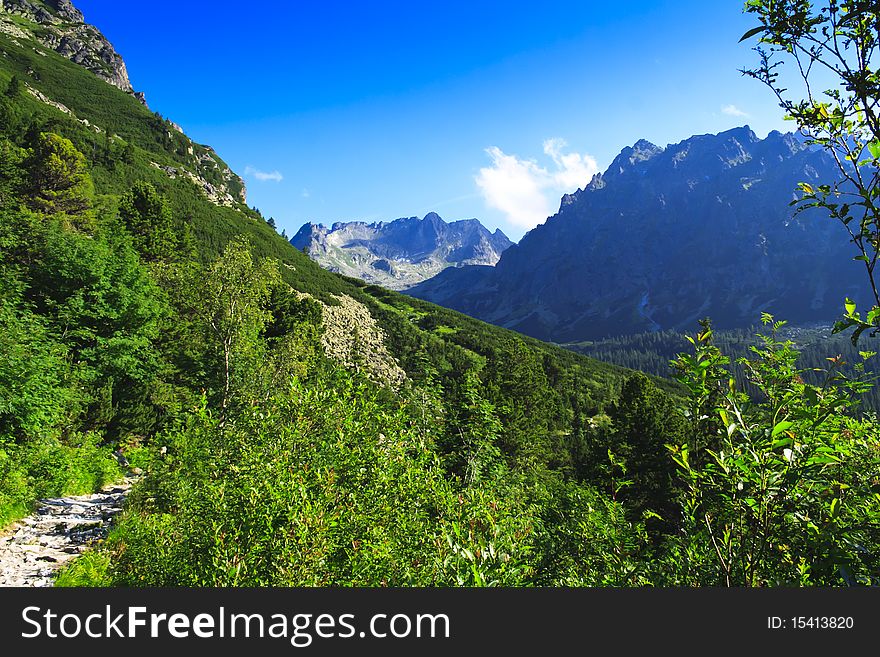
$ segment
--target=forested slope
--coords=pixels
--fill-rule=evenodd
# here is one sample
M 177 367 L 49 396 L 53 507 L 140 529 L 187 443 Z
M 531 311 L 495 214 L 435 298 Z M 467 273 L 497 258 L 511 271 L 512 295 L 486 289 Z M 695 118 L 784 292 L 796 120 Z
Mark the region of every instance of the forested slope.
M 863 340 L 855 346 L 847 333 L 833 333 L 833 326 L 814 325 L 810 326 L 786 326 L 780 332 L 780 337 L 790 339 L 798 353 L 798 367 L 805 370 L 805 376 L 815 382 L 821 382 L 829 366 L 829 359 L 836 359 L 835 370 L 849 376 L 854 376 L 858 373 L 871 381 L 877 381 L 877 362 L 873 357 L 865 359 L 864 355 L 877 347 L 876 340 Z M 689 348 L 684 333 L 668 330 L 564 345 L 569 349 L 620 366 L 671 379 L 677 374 L 671 364 L 677 355 Z M 757 326 L 748 329 L 715 331 L 715 344 L 734 361 L 733 372 L 739 385 L 745 385 L 747 381 L 745 369 L 735 361 L 752 356 L 752 348 L 759 347 L 763 327 Z M 880 391 L 875 385 L 860 394 L 860 410 L 875 412 L 880 408 Z

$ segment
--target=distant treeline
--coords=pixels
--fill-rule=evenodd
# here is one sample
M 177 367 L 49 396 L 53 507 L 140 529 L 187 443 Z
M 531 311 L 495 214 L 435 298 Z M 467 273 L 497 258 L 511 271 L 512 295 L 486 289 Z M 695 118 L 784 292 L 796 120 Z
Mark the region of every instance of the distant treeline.
M 873 381 L 878 373 L 878 357 L 863 358 L 862 354 L 875 350 L 880 351 L 880 340 L 862 336 L 857 347 L 851 343 L 849 332 L 834 334 L 830 325 L 784 326 L 779 332 L 779 339 L 792 341 L 794 351 L 799 352 L 798 366 L 805 370 L 804 379 L 820 385 L 829 367 L 849 376 L 859 375 Z M 671 378 L 676 374 L 671 362 L 679 354 L 692 348 L 684 336 L 689 332 L 666 330 L 563 345 L 567 348 L 603 361 L 657 376 Z M 759 344 L 758 336 L 770 332 L 767 327 L 756 326 L 746 329 L 719 330 L 714 332 L 714 342 L 731 360 L 737 383 L 741 386 L 746 384 L 743 366 L 735 361 L 753 356 L 751 349 Z M 875 386 L 863 393 L 861 403 L 863 410 L 880 411 L 880 390 Z M 854 367 L 862 363 L 865 370 L 859 374 Z M 839 359 L 839 364 L 834 364 L 830 359 Z

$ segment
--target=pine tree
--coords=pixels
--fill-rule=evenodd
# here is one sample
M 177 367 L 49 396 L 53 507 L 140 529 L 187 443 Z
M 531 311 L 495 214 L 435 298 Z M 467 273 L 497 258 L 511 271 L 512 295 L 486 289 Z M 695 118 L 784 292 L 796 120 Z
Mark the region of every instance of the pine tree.
M 81 219 L 73 222 L 80 225 L 92 223 L 86 218 L 94 195 L 94 187 L 88 171 L 88 164 L 84 155 L 76 149 L 70 140 L 53 133 L 41 132 L 37 138 L 26 167 L 30 172 L 30 192 L 28 202 L 32 209 L 48 214 L 64 213 Z
M 167 202 L 150 183 L 139 181 L 121 199 L 119 214 L 120 218 L 133 237 L 135 246 L 145 260 L 152 261 L 172 258 L 179 241 L 174 228 L 172 214 Z

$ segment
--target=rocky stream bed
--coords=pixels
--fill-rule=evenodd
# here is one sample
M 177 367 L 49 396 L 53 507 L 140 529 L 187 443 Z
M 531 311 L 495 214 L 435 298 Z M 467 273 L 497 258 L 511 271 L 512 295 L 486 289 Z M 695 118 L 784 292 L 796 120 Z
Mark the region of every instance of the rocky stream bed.
M 113 519 L 122 509 L 123 502 L 134 480 L 129 477 L 121 482 L 105 487 L 95 494 L 45 499 L 41 500 L 35 513 L 18 521 L 0 532 L 0 586 L 35 587 L 53 586 L 55 574 L 62 566 L 79 555 L 95 542 L 106 536 Z

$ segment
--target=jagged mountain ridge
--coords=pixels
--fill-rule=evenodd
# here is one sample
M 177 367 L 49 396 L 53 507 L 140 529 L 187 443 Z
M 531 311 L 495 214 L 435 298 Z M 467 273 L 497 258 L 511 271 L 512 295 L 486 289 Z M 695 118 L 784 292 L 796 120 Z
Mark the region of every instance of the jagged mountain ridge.
M 328 270 L 354 277 L 395 290 L 404 290 L 434 276 L 446 268 L 473 265 L 495 265 L 502 253 L 513 244 L 500 229 L 490 232 L 476 218 L 446 223 L 437 213 L 431 212 L 421 219 L 417 217 L 402 218 L 387 222 L 336 222 L 329 229 L 321 224 L 305 223 L 290 241 L 293 246 L 301 250 L 306 249 L 311 258 Z
M 856 254 L 844 230 L 818 209 L 792 216 L 797 182 L 829 182 L 838 179 L 836 165 L 827 154 L 807 146 L 794 135 L 771 132 L 763 141 L 746 125 L 715 135 L 698 135 L 663 149 L 643 139 L 622 151 L 603 174 L 596 175 L 583 189 L 563 197 L 559 212 L 528 233 L 518 244 L 505 252 L 496 266 L 445 271 L 407 293 L 547 341 L 568 342 L 663 329 L 692 329 L 700 318 L 710 316 L 720 328 L 751 327 L 765 310 L 793 322 L 826 321 L 839 316 L 845 295 L 866 302 L 864 268 L 851 260 Z

